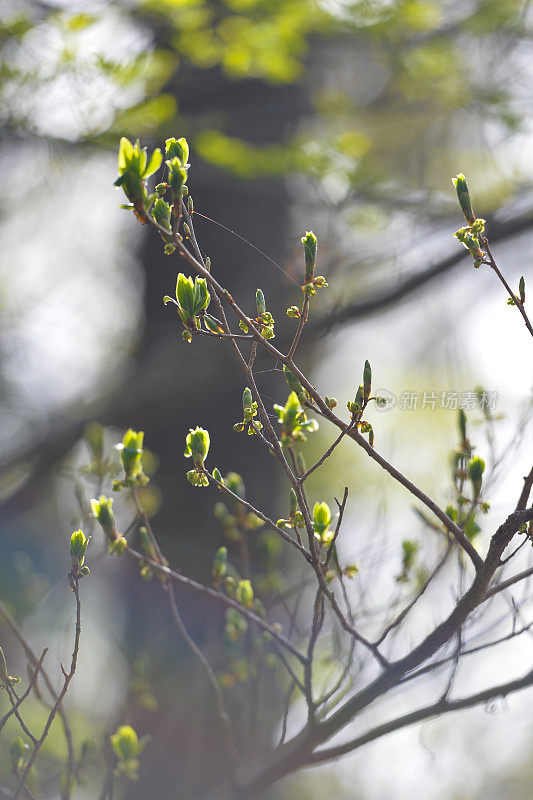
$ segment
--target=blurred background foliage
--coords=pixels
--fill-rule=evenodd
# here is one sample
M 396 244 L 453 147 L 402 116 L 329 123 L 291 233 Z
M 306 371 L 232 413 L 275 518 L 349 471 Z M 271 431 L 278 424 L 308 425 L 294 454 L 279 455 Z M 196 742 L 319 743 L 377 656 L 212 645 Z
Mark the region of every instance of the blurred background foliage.
M 161 300 L 172 288 L 177 268 L 118 206 L 118 195 L 111 190 L 120 135 L 156 146 L 167 136 L 186 136 L 192 145 L 191 188 L 198 211 L 234 231 L 275 260 L 280 268 L 222 228 L 197 215 L 199 237 L 219 276 L 248 308 L 259 285 L 276 317 L 278 342 L 285 342 L 292 327 L 282 311 L 295 300 L 302 267 L 298 236 L 311 227 L 319 236 L 320 270 L 331 284 L 318 303 L 300 359 L 319 386 L 345 403 L 354 393 L 365 358 L 371 358 L 376 381 L 392 392 L 470 390 L 480 383 L 497 393 L 506 418 L 495 423 L 499 448 L 514 436 L 514 450 L 494 466 L 500 485 L 487 526 L 507 513 L 527 461 L 531 369 L 521 326 L 490 275 L 473 271 L 450 235 L 461 224 L 449 178 L 461 169 L 468 175 L 477 214 L 485 217 L 513 286 L 524 271 L 533 228 L 531 80 L 533 70 L 530 3 L 520 0 L 197 0 L 0 2 L 0 162 L 2 170 L 0 336 L 1 592 L 36 645 L 53 643 L 57 663 L 68 644 L 72 611 L 64 578 L 66 538 L 80 520 L 73 475 L 89 494 L 99 487 L 76 471 L 91 457 L 82 435 L 88 421 L 97 419 L 107 426 L 107 451 L 129 425 L 146 431 L 146 445 L 153 453 L 153 486 L 147 496 L 163 549 L 182 570 L 207 581 L 214 549 L 224 541 L 211 509 L 183 481 L 182 442 L 188 427 L 198 424 L 210 429 L 215 462 L 245 474 L 247 490 L 260 506 L 285 515 L 287 501 L 276 466 L 249 441 L 236 440 L 230 425 L 239 417 L 241 385 L 230 354 L 199 342 L 187 349 Z M 183 798 L 214 780 L 223 755 L 209 716 L 210 697 L 182 645 L 168 637 L 168 611 L 153 586 L 141 587 L 135 569 L 100 558 L 84 594 L 87 612 L 81 677 L 71 703 L 77 722 L 100 737 L 124 720 L 153 735 L 141 780 L 128 797 L 166 796 L 179 773 Z M 340 548 L 361 566 L 361 591 L 369 601 L 386 591 L 400 567 L 399 539 L 419 533 L 406 497 L 347 447 L 340 447 L 325 473 L 314 477 L 313 490 L 328 501 L 350 481 L 352 529 Z M 360 797 L 410 796 L 423 773 L 434 798 L 463 797 L 446 768 L 459 754 L 441 735 L 438 772 L 418 745 L 418 732 L 401 734 L 400 745 L 373 746 L 376 757 L 356 756 L 334 773 L 327 767 L 292 779 L 272 797 L 354 797 L 352 769 L 362 772 Z M 398 407 L 374 421 L 377 447 L 445 504 L 448 454 L 455 441 L 455 417 L 447 410 L 402 411 Z M 223 666 L 219 612 L 183 596 L 184 613 L 195 635 Z M 284 687 L 275 675 L 262 705 L 256 746 L 276 734 L 280 721 L 274 709 Z M 510 714 L 489 742 L 499 768 L 510 765 L 498 737 L 517 743 L 527 727 Z M 273 401 L 284 403 L 286 388 L 273 364 L 265 363 L 260 386 Z M 393 747 L 414 766 L 377 779 L 380 757 L 394 758 Z M 276 561 L 277 581 L 294 581 L 291 562 Z M 236 691 L 231 702 L 244 717 L 251 701 Z M 265 545 L 253 548 L 258 571 L 265 569 Z M 307 459 L 330 443 L 323 428 Z M 467 733 L 484 729 L 469 713 Z M 477 447 L 484 456 L 485 435 L 478 426 Z M 7 756 L 0 754 L 3 782 Z

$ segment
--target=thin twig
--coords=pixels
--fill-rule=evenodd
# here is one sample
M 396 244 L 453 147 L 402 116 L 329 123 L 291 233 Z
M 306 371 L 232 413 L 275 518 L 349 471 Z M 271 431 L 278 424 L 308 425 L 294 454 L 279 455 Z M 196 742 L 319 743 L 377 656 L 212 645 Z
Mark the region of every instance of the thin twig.
M 489 258 L 489 264 L 503 285 L 521 314 L 524 320 L 525 325 L 532 336 L 533 336 L 533 327 L 525 310 L 524 305 L 511 289 L 507 281 L 498 267 L 491 251 L 488 240 L 484 237 L 479 237 L 483 247 Z
M 274 628 L 254 613 L 218 590 L 211 588 L 175 571 L 163 564 L 158 562 L 135 550 L 128 545 L 124 551 L 140 562 L 145 562 L 155 571 L 164 575 L 196 592 L 204 594 L 234 609 L 276 639 L 303 663 L 306 663 L 306 656 L 299 651 L 297 647 L 280 632 Z
M 0 611 L 15 636 L 22 646 L 29 662 L 36 668 L 39 663 L 39 659 L 14 619 L 1 599 L 0 600 Z M 72 733 L 66 713 L 61 702 L 59 702 L 58 711 L 62 724 L 68 755 L 67 773 L 69 777 L 73 774 L 75 766 L 75 757 Z M 54 702 L 57 703 L 59 697 L 49 676 L 43 665 L 41 665 L 40 672 L 47 688 Z M 71 794 L 70 787 L 70 780 L 66 780 L 63 788 L 62 795 L 62 800 L 68 800 Z M 37 682 L 35 686 L 37 689 Z
M 40 738 L 35 744 L 29 760 L 21 776 L 19 786 L 15 794 L 15 800 L 19 798 L 22 790 L 26 788 L 24 785 L 40 750 L 49 732 L 51 726 L 66 694 L 70 683 L 76 671 L 81 631 L 81 605 L 77 579 L 73 578 L 72 584 L 76 602 L 76 624 L 73 650 L 69 672 L 63 670 L 64 680 L 62 688 L 49 714 Z
M 347 433 L 347 429 L 344 429 L 330 447 L 326 451 L 317 462 L 304 473 L 299 479 L 302 484 L 315 470 L 321 466 L 328 457 L 332 454 L 334 450 Z
M 14 705 L 0 720 L 0 734 L 11 715 L 15 713 L 18 708 L 30 694 L 36 682 L 44 660 L 49 648 L 45 647 L 40 657 L 26 689 L 19 699 L 18 696 Z M 10 699 L 11 701 L 11 694 Z

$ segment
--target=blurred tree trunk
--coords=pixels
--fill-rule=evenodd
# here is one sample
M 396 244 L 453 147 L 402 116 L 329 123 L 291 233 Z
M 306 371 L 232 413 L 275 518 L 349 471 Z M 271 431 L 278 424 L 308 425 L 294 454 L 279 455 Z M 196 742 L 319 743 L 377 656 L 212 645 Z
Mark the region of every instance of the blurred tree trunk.
M 240 419 L 243 378 L 228 343 L 196 339 L 190 347 L 181 342 L 181 323 L 170 307 L 163 308 L 162 296 L 173 293 L 176 277 L 183 263 L 163 255 L 160 241 L 151 234 L 145 238 L 142 255 L 146 278 L 146 324 L 138 359 L 139 368 L 112 404 L 121 409 L 120 419 L 113 411 L 107 421 L 146 430 L 145 443 L 161 460 L 154 482 L 162 491 L 163 502 L 154 522 L 164 552 L 179 569 L 208 581 L 214 550 L 223 543 L 220 524 L 213 518 L 214 493 L 195 490 L 183 478 L 188 465 L 183 460 L 184 437 L 189 427 L 200 425 L 209 429 L 211 436 L 210 467 L 217 465 L 223 474 L 231 469 L 245 475 L 248 494 L 263 508 L 278 508 L 279 466 L 256 440 L 233 433 L 232 424 Z M 139 729 L 152 731 L 153 746 L 146 751 L 141 779 L 127 794 L 134 800 L 151 796 L 162 797 L 171 792 L 188 799 L 212 784 L 224 773 L 227 755 L 209 684 L 178 633 L 173 632 L 163 593 L 149 590 L 150 602 L 135 603 L 136 613 L 130 617 L 132 646 L 141 643 L 154 662 L 153 672 L 175 676 L 174 709 L 162 709 L 156 718 L 138 719 Z M 190 185 L 197 209 L 228 226 L 283 264 L 288 240 L 288 196 L 282 180 L 241 181 L 193 160 Z M 214 108 L 223 109 L 234 128 L 230 132 L 254 143 L 282 141 L 290 123 L 302 110 L 303 94 L 301 85 L 275 89 L 253 80 L 231 85 L 219 74 L 195 75 L 195 95 L 180 94 L 180 108 L 186 116 Z M 201 249 L 212 258 L 212 268 L 223 285 L 227 285 L 249 313 L 255 311 L 255 288 L 262 287 L 270 307 L 284 309 L 294 297 L 281 299 L 286 284 L 279 272 L 258 253 L 216 226 L 197 217 L 197 232 Z M 224 618 L 219 608 L 208 608 L 196 596 L 178 594 L 185 621 L 201 646 L 208 647 L 206 619 L 216 617 L 220 627 Z M 260 713 L 261 736 L 266 737 L 278 720 L 263 706 Z M 270 395 L 284 401 L 279 375 L 268 374 L 260 385 L 271 385 Z M 152 643 L 161 643 L 160 624 L 168 629 L 168 652 L 158 652 Z M 289 329 L 285 315 L 278 311 L 277 328 L 281 340 Z M 128 589 L 133 603 L 140 589 L 137 576 Z M 275 363 L 260 363 L 258 370 L 274 368 Z

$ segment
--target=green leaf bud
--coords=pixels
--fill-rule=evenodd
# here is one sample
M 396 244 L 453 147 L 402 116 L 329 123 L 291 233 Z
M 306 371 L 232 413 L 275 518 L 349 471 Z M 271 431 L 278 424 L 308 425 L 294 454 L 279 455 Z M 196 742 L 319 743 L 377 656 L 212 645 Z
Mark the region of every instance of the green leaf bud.
M 314 506 L 313 511 L 313 526 L 315 531 L 322 540 L 327 532 L 332 519 L 331 510 L 326 502 L 319 502 L 317 501 Z
M 188 319 L 194 317 L 194 284 L 191 277 L 186 277 L 183 273 L 179 273 L 176 285 L 176 298 L 179 305 L 187 315 Z
M 142 550 L 148 557 L 154 560 L 156 559 L 156 552 L 154 546 L 150 537 L 147 529 L 144 525 L 139 528 L 139 536 Z
M 168 184 L 164 182 L 157 184 L 155 188 L 155 191 L 158 197 L 163 197 L 168 187 Z
M 296 378 L 291 371 L 286 365 L 283 365 L 283 373 L 288 385 L 291 390 L 296 393 L 300 401 L 306 401 L 308 398 L 308 394 L 301 384 Z
M 142 473 L 142 467 L 141 463 L 142 459 L 144 432 L 141 431 L 137 432 L 132 429 L 128 429 L 124 435 L 122 443 L 117 444 L 115 448 L 120 451 L 121 459 L 125 474 L 128 479 L 134 478 Z
M 485 468 L 485 462 L 478 456 L 474 456 L 470 461 L 468 465 L 468 474 L 473 486 L 474 492 L 474 498 L 477 499 L 480 493 L 482 484 L 482 478 Z
M 305 284 L 311 284 L 313 280 L 314 272 L 316 266 L 317 254 L 317 238 L 313 232 L 306 232 L 305 236 L 302 237 L 301 241 L 304 247 L 305 265 Z
M 286 315 L 291 318 L 299 318 L 301 315 L 300 309 L 295 305 L 293 305 L 288 308 L 286 312 Z
M 360 429 L 361 433 L 366 433 L 369 437 L 369 444 L 373 447 L 374 441 L 374 434 L 372 426 L 368 421 L 362 421 L 360 425 Z
M 99 499 L 91 499 L 90 502 L 91 511 L 93 516 L 99 523 L 108 539 L 112 541 L 116 538 L 117 534 L 114 514 L 112 510 L 112 506 L 113 500 L 103 495 L 101 495 Z
M 288 399 L 284 407 L 275 403 L 273 407 L 281 426 L 281 442 L 282 446 L 287 446 L 295 442 L 303 442 L 307 441 L 306 433 L 313 432 L 318 429 L 318 423 L 314 420 L 308 420 L 304 410 L 296 393 L 293 390 L 289 395 Z
M 484 254 L 480 247 L 480 246 L 477 236 L 472 233 L 470 228 L 462 228 L 454 233 L 454 238 L 461 242 L 466 249 L 468 249 L 474 259 L 474 265 L 477 269 L 484 258 Z
M 79 569 L 83 566 L 86 553 L 91 537 L 86 537 L 83 531 L 81 529 L 72 533 L 70 540 L 71 570 L 76 577 L 79 573 Z
M 222 327 L 213 317 L 208 314 L 204 314 L 203 319 L 206 329 L 213 333 L 218 335 L 224 332 Z
M 249 387 L 246 387 L 243 392 L 242 399 L 243 409 L 245 413 L 251 411 L 253 400 L 251 391 Z
M 115 186 L 122 186 L 126 195 L 130 201 L 135 202 L 143 200 L 144 194 L 144 187 L 143 182 L 146 165 L 146 148 L 141 149 L 139 140 L 136 141 L 134 146 L 127 138 L 122 137 L 120 141 L 118 159 L 118 170 L 119 176 L 115 182 Z
M 228 562 L 228 553 L 227 548 L 223 546 L 218 549 L 215 555 L 213 563 L 212 572 L 213 579 L 217 584 L 226 575 Z
M 129 761 L 138 757 L 141 750 L 137 734 L 131 726 L 127 725 L 123 725 L 118 728 L 115 734 L 110 737 L 112 748 L 119 761 Z
M 355 416 L 362 413 L 363 408 L 364 396 L 364 389 L 362 385 L 359 385 L 356 393 L 354 402 L 349 402 L 347 405 L 350 412 Z
M 325 398 L 325 402 L 327 407 L 331 410 L 333 410 L 338 404 L 338 403 L 337 399 L 333 397 L 328 397 L 326 394 Z
M 259 318 L 266 312 L 266 304 L 265 300 L 264 295 L 261 289 L 256 289 L 256 300 L 257 314 Z
M 363 372 L 363 394 L 365 401 L 368 401 L 371 391 L 371 380 L 372 376 L 370 363 L 366 359 Z
M 193 486 L 198 488 L 205 487 L 209 486 L 209 480 L 207 476 L 199 470 L 195 469 L 187 472 L 186 475 L 187 479 L 191 484 Z
M 179 158 L 173 158 L 165 162 L 168 168 L 168 177 L 167 181 L 171 191 L 171 195 L 173 198 L 184 197 L 187 193 L 187 188 L 184 183 L 187 179 L 187 168 L 183 166 Z
M 349 579 L 353 578 L 358 574 L 359 570 L 359 568 L 357 564 L 353 563 L 346 566 L 343 571 L 344 575 Z
M 290 518 L 292 519 L 294 518 L 298 508 L 297 496 L 295 491 L 292 487 L 289 492 L 290 498 Z
M 218 468 L 216 466 L 213 470 L 212 475 L 214 479 L 223 485 L 224 481 L 222 476 Z
M 172 243 L 166 243 L 164 247 L 164 254 L 167 255 L 172 255 L 175 251 L 176 250 L 176 246 Z
M 111 543 L 109 545 L 108 549 L 110 554 L 114 554 L 118 556 L 122 555 L 126 549 L 127 545 L 127 541 L 125 537 L 119 534 L 115 540 Z
M 481 218 L 476 218 L 471 225 L 471 230 L 474 235 L 478 237 L 484 233 L 485 228 L 486 220 Z
M 457 509 L 450 505 L 448 505 L 445 510 L 446 515 L 454 522 L 456 522 L 457 518 Z
M 187 141 L 184 137 L 177 140 L 174 138 L 168 138 L 165 143 L 165 152 L 168 158 L 173 158 L 175 157 L 179 159 L 183 165 L 187 164 L 189 156 L 189 146 Z
M 246 579 L 247 580 L 240 580 L 237 585 L 236 590 L 236 600 L 242 605 L 247 608 L 250 608 L 252 606 L 254 599 L 254 594 L 252 586 L 250 580 Z
M 474 516 L 469 516 L 463 526 L 463 530 L 465 534 L 470 541 L 473 541 L 481 531 L 481 528 L 476 521 Z
M 21 678 L 12 676 L 8 674 L 7 669 L 5 657 L 2 649 L 0 646 L 0 689 L 6 688 L 8 686 L 12 686 L 16 684 L 21 683 Z
M 198 468 L 203 468 L 204 462 L 209 450 L 210 442 L 209 434 L 207 430 L 198 427 L 195 429 L 190 429 L 186 437 L 186 448 L 184 454 L 185 457 L 192 457 L 194 463 Z
M 525 303 L 525 281 L 524 276 L 521 276 L 521 277 L 519 281 L 519 296 L 521 304 Z
M 419 546 L 417 542 L 413 540 L 403 540 L 401 545 L 402 547 L 402 569 L 400 574 L 396 578 L 397 583 L 406 583 L 409 579 L 409 574 L 414 566 Z
M 22 737 L 16 737 L 11 741 L 10 748 L 10 753 L 11 767 L 14 774 L 20 773 L 24 762 L 24 756 L 27 750 L 29 750 L 29 745 L 23 741 Z
M 160 167 L 162 163 L 162 154 L 159 148 L 156 148 L 153 152 L 148 163 L 145 168 L 143 173 L 143 177 L 147 178 L 154 174 Z
M 207 287 L 206 279 L 201 277 L 196 277 L 194 285 L 194 315 L 197 315 L 201 311 L 207 308 L 210 302 L 210 294 Z
M 456 190 L 459 202 L 464 215 L 468 222 L 472 225 L 476 218 L 472 210 L 468 186 L 464 175 L 461 173 L 454 178 L 452 178 L 452 182 Z

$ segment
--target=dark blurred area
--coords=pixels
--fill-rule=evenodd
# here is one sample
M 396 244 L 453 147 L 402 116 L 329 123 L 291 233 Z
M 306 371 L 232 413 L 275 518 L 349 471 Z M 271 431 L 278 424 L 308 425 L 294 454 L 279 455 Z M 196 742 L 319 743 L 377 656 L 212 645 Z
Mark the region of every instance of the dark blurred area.
M 319 237 L 320 268 L 332 287 L 317 303 L 298 362 L 322 383 L 347 392 L 368 355 L 393 391 L 438 385 L 470 389 L 496 370 L 492 386 L 518 415 L 519 395 L 531 393 L 531 364 L 496 341 L 493 307 L 506 304 L 487 276 L 475 273 L 451 234 L 461 224 L 449 177 L 464 170 L 493 242 L 501 246 L 515 286 L 531 241 L 533 222 L 531 143 L 531 16 L 529 5 L 516 0 L 321 2 L 310 0 L 165 0 L 90 2 L 1 2 L 0 7 L 0 162 L 3 176 L 0 347 L 0 595 L 36 646 L 53 643 L 52 665 L 68 652 L 71 610 L 65 571 L 67 538 L 81 519 L 76 487 L 96 494 L 98 487 L 80 479 L 79 469 L 89 458 L 83 435 L 89 421 L 104 425 L 109 453 L 128 427 L 143 431 L 155 465 L 147 501 L 163 552 L 184 573 L 208 583 L 214 550 L 224 541 L 211 493 L 200 494 L 184 478 L 183 440 L 189 428 L 199 425 L 210 429 L 212 463 L 245 476 L 247 495 L 275 519 L 286 511 L 287 493 L 278 464 L 250 437 L 237 437 L 231 426 L 240 419 L 243 380 L 229 346 L 197 338 L 190 347 L 182 342 L 178 319 L 161 299 L 172 292 L 181 263 L 162 254 L 161 243 L 118 206 L 123 199 L 113 187 L 120 135 L 154 148 L 170 136 L 186 136 L 191 146 L 190 185 L 199 242 L 218 279 L 250 311 L 259 286 L 276 318 L 276 344 L 286 347 L 294 327 L 284 308 L 297 301 L 304 268 L 299 237 L 311 227 Z M 101 739 L 125 720 L 150 737 L 139 782 L 128 785 L 128 798 L 194 797 L 224 774 L 226 757 L 206 680 L 172 629 L 165 597 L 156 581 L 141 584 L 136 566 L 112 560 L 95 530 L 91 582 L 87 585 L 86 662 L 71 700 L 78 734 L 89 728 Z M 276 673 L 266 679 L 259 699 L 239 685 L 228 693 L 244 747 L 254 754 L 280 734 L 277 706 L 286 689 Z M 221 609 L 181 590 L 177 596 L 187 625 L 221 672 L 225 669 Z M 412 471 L 432 476 L 433 456 L 412 458 L 419 441 L 391 440 L 400 418 L 392 417 L 382 436 Z M 275 363 L 263 356 L 259 387 L 272 402 L 285 402 L 287 390 Z M 324 788 L 316 776 L 272 791 L 275 798 L 321 797 Z M 423 448 L 448 437 L 453 421 L 433 418 L 416 424 Z M 353 798 L 353 788 L 322 768 L 331 796 Z M 324 491 L 335 493 L 352 468 L 341 460 Z M 280 586 L 288 588 L 297 574 L 289 557 L 278 564 Z M 11 653 L 18 649 L 0 618 L 0 635 Z M 127 523 L 132 511 L 120 497 L 116 503 Z M 261 569 L 262 550 L 254 543 L 251 554 Z M 2 781 L 7 782 L 7 755 L 0 757 Z M 505 373 L 518 376 L 509 395 Z M 518 322 L 508 336 L 522 342 Z M 96 796 L 82 786 L 79 798 Z

